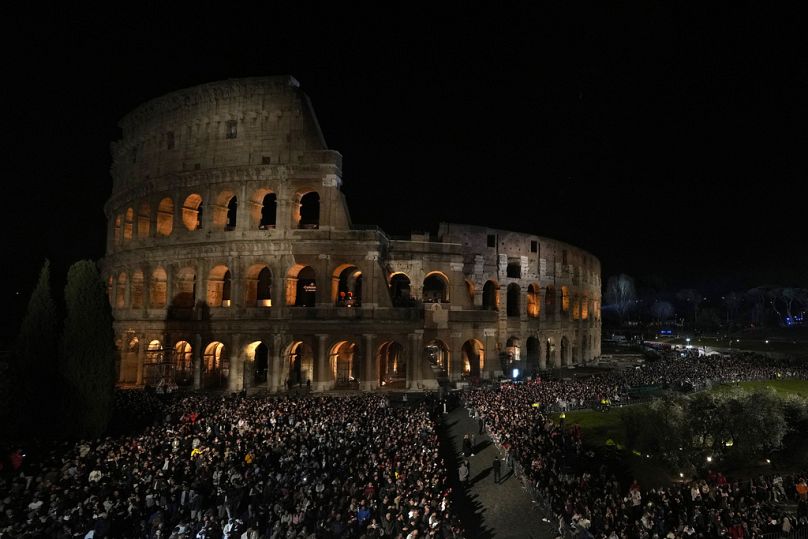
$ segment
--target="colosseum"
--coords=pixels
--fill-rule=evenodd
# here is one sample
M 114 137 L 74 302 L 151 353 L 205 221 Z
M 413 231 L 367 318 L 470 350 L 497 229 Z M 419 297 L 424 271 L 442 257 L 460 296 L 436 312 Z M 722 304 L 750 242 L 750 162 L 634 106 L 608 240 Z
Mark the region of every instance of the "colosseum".
M 379 228 L 353 225 L 342 191 L 342 155 L 327 146 L 310 102 L 293 77 L 280 76 L 226 80 L 178 91 L 143 104 L 120 120 L 121 139 L 111 144 L 113 189 L 104 211 L 108 218 L 107 252 L 101 266 L 114 314 L 120 384 L 150 384 L 173 379 L 180 385 L 237 390 L 258 387 L 273 393 L 301 383 L 316 391 L 340 389 L 428 389 L 503 376 L 529 376 L 546 369 L 584 364 L 600 355 L 600 263 L 594 256 L 573 246 L 541 236 L 472 225 L 439 223 L 437 233 L 392 237 Z

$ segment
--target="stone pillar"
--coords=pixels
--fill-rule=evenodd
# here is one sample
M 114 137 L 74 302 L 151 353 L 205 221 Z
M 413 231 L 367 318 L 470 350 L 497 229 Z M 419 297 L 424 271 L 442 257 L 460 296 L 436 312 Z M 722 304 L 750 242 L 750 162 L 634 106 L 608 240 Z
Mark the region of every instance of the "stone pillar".
M 409 357 L 406 364 L 406 380 L 405 387 L 408 389 L 417 387 L 416 377 L 415 372 L 415 362 L 413 359 L 414 354 L 413 349 L 414 344 L 413 342 L 414 338 L 414 334 L 408 334 L 408 339 Z
M 547 349 L 548 344 L 546 339 L 542 340 L 541 336 L 538 339 L 538 368 L 543 371 L 547 369 L 546 359 L 546 355 Z
M 270 351 L 270 355 L 268 359 L 268 366 L 267 379 L 268 391 L 273 392 L 277 392 L 281 391 L 281 383 L 282 357 L 281 359 L 282 336 L 278 334 L 274 334 L 271 339 L 272 345 Z
M 228 391 L 241 391 L 243 383 L 244 358 L 242 354 L 240 354 L 240 348 L 239 344 L 240 338 L 240 334 L 233 334 L 230 341 L 231 343 L 229 355 Z
M 327 348 L 329 335 L 325 334 L 316 334 L 318 340 L 317 347 L 317 362 L 315 368 L 315 376 L 314 389 L 318 391 L 322 391 L 333 388 L 333 382 L 328 362 L 328 350 Z
M 378 375 L 376 367 L 376 357 L 374 345 L 376 334 L 363 334 L 364 341 L 363 344 L 363 356 L 364 366 L 361 385 L 362 390 L 371 391 L 377 388 L 378 384 Z
M 194 334 L 193 357 L 193 368 L 194 376 L 193 388 L 197 390 L 201 389 L 202 383 L 202 338 L 200 334 Z
M 136 385 L 143 385 L 143 376 L 145 356 L 145 351 L 148 344 L 147 340 L 145 335 L 142 334 L 138 336 L 137 366 L 136 377 Z

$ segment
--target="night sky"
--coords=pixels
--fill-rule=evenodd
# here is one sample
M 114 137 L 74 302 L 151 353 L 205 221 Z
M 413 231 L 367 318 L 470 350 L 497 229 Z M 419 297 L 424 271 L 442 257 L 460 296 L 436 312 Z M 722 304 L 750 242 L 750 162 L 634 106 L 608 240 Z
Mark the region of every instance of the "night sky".
M 772 10 L 773 5 L 736 2 L 720 7 L 555 2 L 529 9 L 481 9 L 459 1 L 436 9 L 405 2 L 400 11 L 286 11 L 268 2 L 263 11 L 166 11 L 162 3 L 140 2 L 135 9 L 114 5 L 88 13 L 47 10 L 6 14 L 6 167 L 4 174 L 11 214 L 2 293 L 7 305 L 24 305 L 45 256 L 54 261 L 55 288 L 71 261 L 103 256 L 106 226 L 102 208 L 111 191 L 109 143 L 119 137 L 117 121 L 140 103 L 178 89 L 226 78 L 292 74 L 312 100 L 328 145 L 344 154 L 344 189 L 354 223 L 379 225 L 390 234 L 436 229 L 440 221 L 485 225 L 554 237 L 587 249 L 601 259 L 604 278 L 621 272 L 670 290 L 693 286 L 711 294 L 768 283 L 808 287 L 807 199 L 803 189 L 808 173 L 808 48 L 801 14 Z M 6 311 L 13 320 L 19 307 Z

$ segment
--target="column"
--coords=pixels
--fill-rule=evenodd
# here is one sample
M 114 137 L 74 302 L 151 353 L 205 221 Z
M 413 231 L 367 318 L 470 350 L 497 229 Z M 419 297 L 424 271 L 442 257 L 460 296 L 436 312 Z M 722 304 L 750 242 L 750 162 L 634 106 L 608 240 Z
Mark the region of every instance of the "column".
M 197 390 L 201 389 L 202 383 L 202 338 L 200 334 L 194 334 L 193 357 L 193 378 L 194 376 L 193 388 Z
M 317 362 L 316 367 L 314 389 L 318 391 L 322 391 L 333 388 L 333 382 L 328 363 L 328 351 L 327 347 L 329 335 L 325 334 L 317 334 L 316 336 L 318 341 L 317 346 Z
M 363 351 L 364 371 L 362 377 L 362 389 L 368 391 L 376 389 L 378 384 L 376 368 L 376 357 L 374 345 L 376 334 L 363 334 Z
M 405 385 L 408 390 L 417 386 L 415 371 L 415 362 L 413 359 L 414 354 L 413 350 L 414 346 L 414 334 L 408 334 L 408 345 L 410 354 L 406 364 L 406 383 Z
M 136 379 L 136 385 L 143 385 L 143 376 L 145 356 L 145 351 L 148 344 L 147 340 L 145 335 L 142 334 L 138 336 L 137 366 Z
M 240 334 L 233 334 L 230 340 L 229 361 L 228 386 L 228 391 L 240 391 L 243 386 L 244 358 L 240 351 Z
M 281 362 L 281 357 L 282 337 L 278 334 L 274 334 L 271 338 L 272 345 L 270 351 L 270 356 L 268 359 L 268 366 L 267 379 L 268 391 L 273 392 L 279 392 L 281 389 L 281 371 L 282 367 Z
M 538 365 L 539 369 L 543 371 L 547 369 L 546 358 L 548 343 L 546 339 L 539 336 L 538 339 L 538 355 L 539 353 L 538 361 Z

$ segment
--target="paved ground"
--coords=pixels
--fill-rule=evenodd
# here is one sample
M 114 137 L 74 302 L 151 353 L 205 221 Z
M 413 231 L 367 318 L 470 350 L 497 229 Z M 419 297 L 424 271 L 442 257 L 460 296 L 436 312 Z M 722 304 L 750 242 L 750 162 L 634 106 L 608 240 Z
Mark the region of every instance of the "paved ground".
M 499 451 L 487 435 L 476 435 L 474 456 L 470 458 L 470 485 L 463 491 L 457 480 L 457 468 L 462 458 L 462 439 L 465 434 L 478 433 L 478 424 L 470 418 L 466 409 L 461 407 L 444 416 L 444 434 L 451 446 L 447 442 L 444 454 L 457 494 L 454 501 L 455 507 L 463 522 L 469 538 L 526 539 L 552 539 L 556 535 L 554 527 L 542 521 L 538 512 L 518 479 L 509 472 L 503 472 L 504 479 L 497 485 L 493 479 L 492 462 Z

